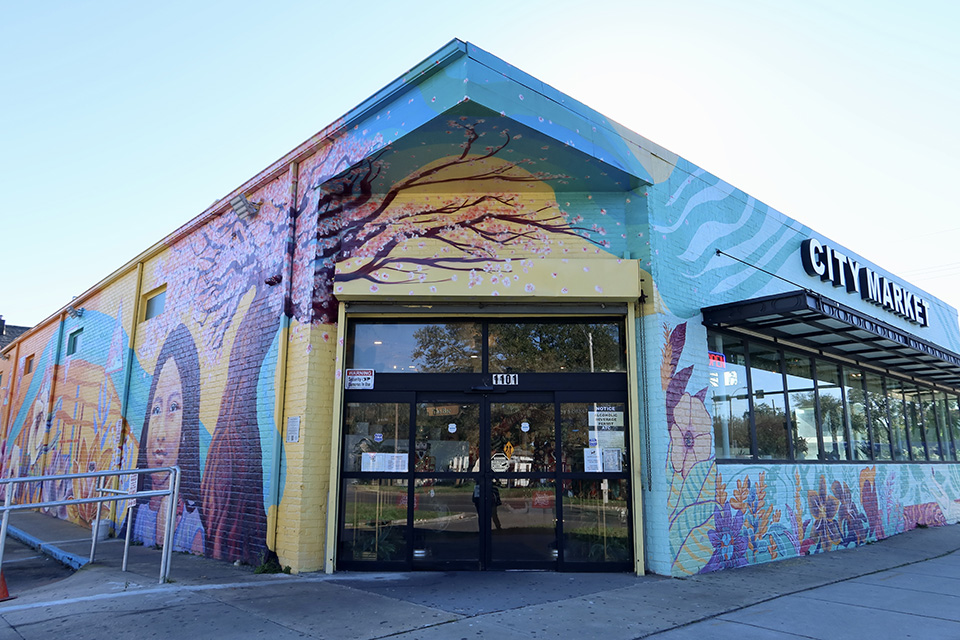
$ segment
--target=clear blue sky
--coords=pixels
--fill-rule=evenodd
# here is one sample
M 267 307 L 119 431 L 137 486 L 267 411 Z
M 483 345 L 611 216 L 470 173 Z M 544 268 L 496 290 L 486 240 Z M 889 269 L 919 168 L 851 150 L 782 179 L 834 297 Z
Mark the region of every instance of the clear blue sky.
M 960 3 L 953 1 L 670 1 L 586 2 L 556 0 L 529 2 L 202 2 L 26 1 L 0 0 L 0 313 L 14 326 L 37 323 L 456 36 L 468 40 L 686 158 L 954 306 L 960 307 L 960 219 L 956 202 L 960 159 Z

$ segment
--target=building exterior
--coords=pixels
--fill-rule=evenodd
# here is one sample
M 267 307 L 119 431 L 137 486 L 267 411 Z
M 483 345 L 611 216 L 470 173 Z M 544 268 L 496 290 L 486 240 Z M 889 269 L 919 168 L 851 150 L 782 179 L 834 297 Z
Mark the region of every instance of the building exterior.
M 4 477 L 180 464 L 183 474 L 175 548 L 258 565 L 270 551 L 295 570 L 446 568 L 650 571 L 675 577 L 863 544 L 919 526 L 960 520 L 960 333 L 956 310 L 688 162 L 470 44 L 454 41 L 3 349 L 0 361 L 0 423 Z M 157 543 L 159 504 L 132 505 L 135 537 Z M 39 486 L 17 498 L 89 496 L 92 487 L 78 482 Z M 84 505 L 50 514 L 89 524 L 95 508 Z M 102 516 L 118 524 L 126 515 L 104 507 Z

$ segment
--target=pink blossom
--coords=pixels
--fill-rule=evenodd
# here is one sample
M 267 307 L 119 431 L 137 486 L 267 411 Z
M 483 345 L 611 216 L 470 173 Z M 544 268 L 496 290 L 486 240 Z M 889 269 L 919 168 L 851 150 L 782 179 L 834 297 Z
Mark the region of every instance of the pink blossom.
M 684 393 L 674 409 L 674 423 L 670 428 L 670 454 L 671 464 L 675 472 L 679 473 L 685 478 L 694 465 L 710 458 L 711 448 L 711 419 L 701 400 Z

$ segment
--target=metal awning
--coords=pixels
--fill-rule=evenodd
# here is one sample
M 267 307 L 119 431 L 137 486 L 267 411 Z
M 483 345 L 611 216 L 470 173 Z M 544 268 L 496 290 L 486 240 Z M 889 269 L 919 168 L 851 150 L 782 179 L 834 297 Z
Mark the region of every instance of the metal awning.
M 788 342 L 876 367 L 896 371 L 916 378 L 960 389 L 960 355 L 812 291 L 802 290 L 703 308 L 703 324 L 709 328 L 743 330 Z

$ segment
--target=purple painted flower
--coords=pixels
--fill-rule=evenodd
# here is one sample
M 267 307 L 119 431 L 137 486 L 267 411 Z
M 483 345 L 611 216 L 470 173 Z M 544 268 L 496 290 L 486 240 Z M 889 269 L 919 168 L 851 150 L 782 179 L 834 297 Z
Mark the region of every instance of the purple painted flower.
M 828 551 L 841 541 L 841 532 L 836 518 L 840 505 L 839 501 L 835 496 L 828 494 L 825 477 L 821 474 L 818 491 L 808 491 L 808 505 L 812 521 L 810 536 L 802 542 L 802 553 Z
M 839 481 L 834 481 L 830 489 L 839 502 L 838 517 L 838 523 L 841 534 L 841 545 L 859 545 L 866 542 L 868 525 L 866 517 L 854 502 L 850 488 L 847 484 Z
M 744 514 L 739 511 L 732 511 L 728 502 L 715 509 L 714 520 L 715 529 L 708 532 L 708 536 L 714 550 L 710 559 L 700 572 L 703 573 L 723 569 L 746 566 L 748 562 L 746 558 L 748 543 L 746 536 L 742 533 L 744 518 Z

